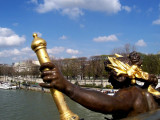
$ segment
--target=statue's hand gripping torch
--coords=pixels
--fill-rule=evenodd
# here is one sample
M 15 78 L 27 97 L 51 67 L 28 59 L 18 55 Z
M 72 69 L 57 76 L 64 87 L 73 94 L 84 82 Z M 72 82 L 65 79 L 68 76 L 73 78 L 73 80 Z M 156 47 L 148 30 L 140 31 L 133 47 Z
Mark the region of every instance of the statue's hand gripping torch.
M 62 93 L 57 90 L 53 89 L 50 89 L 52 96 L 55 102 L 57 107 L 60 114 L 60 120 L 79 120 L 79 119 L 78 115 L 77 115 L 72 112 L 71 112 L 66 103 L 64 99 L 64 97 Z M 48 54 L 46 50 L 46 42 L 45 40 L 38 37 L 36 33 L 33 34 L 34 40 L 33 39 L 32 43 L 31 47 L 33 51 L 35 51 L 36 54 L 40 63 L 40 64 L 48 62 L 51 62 L 49 58 Z M 47 70 L 49 69 L 44 69 Z

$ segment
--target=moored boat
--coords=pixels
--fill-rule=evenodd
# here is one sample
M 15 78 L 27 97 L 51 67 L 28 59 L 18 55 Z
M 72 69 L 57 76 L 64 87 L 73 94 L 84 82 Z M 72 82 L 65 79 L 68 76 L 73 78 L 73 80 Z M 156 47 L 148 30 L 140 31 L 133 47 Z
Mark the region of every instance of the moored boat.
M 119 90 L 117 89 L 102 89 L 101 92 L 106 94 L 112 96 Z
M 0 89 L 17 89 L 17 86 L 13 86 L 8 82 L 1 82 L 0 85 Z

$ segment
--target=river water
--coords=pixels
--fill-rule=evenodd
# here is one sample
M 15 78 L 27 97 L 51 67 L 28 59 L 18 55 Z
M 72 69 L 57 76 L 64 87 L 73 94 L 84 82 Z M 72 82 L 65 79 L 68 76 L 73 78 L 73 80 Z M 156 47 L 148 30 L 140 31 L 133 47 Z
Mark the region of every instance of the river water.
M 59 120 L 59 114 L 51 96 L 51 94 L 47 93 L 39 92 L 24 90 L 6 90 L 0 89 L 0 120 Z M 77 114 L 78 114 L 80 118 L 84 118 L 86 120 L 105 120 L 104 117 L 107 116 L 99 113 L 93 112 L 89 110 L 74 102 L 67 97 L 65 95 L 65 99 L 67 102 L 67 104 L 71 110 L 72 111 Z

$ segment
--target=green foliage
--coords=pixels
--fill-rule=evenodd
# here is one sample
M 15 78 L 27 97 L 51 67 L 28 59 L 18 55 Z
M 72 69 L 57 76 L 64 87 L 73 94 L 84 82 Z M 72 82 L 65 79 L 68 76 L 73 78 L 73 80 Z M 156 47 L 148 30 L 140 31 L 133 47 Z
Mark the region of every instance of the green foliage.
M 157 74 L 155 75 L 160 74 L 160 55 L 149 54 L 149 55 L 142 54 L 141 57 L 142 55 L 143 64 L 142 65 L 142 69 L 147 72 L 153 74 Z
M 109 89 L 113 89 L 113 86 L 111 85 L 106 85 L 106 88 Z
M 79 86 L 78 80 L 77 82 L 76 80 L 75 85 L 78 85 Z

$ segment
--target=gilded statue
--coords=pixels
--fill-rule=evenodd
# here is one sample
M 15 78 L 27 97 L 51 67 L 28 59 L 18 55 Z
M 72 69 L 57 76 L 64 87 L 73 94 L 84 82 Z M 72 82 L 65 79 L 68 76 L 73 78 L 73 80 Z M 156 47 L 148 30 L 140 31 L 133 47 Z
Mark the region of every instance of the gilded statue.
M 41 64 L 40 70 L 42 71 L 42 75 L 41 76 L 44 82 L 39 85 L 45 88 L 53 88 L 63 93 L 69 97 L 69 98 L 85 107 L 86 108 L 93 111 L 98 112 L 105 114 L 112 114 L 114 120 L 115 119 L 121 119 L 126 117 L 138 115 L 138 114 L 143 113 L 154 110 L 158 108 L 158 104 L 155 99 L 155 96 L 159 96 L 159 92 L 155 90 L 156 85 L 158 84 L 158 80 L 155 75 L 144 72 L 141 68 L 142 62 L 138 54 L 139 53 L 133 52 L 128 55 L 130 56 L 125 57 L 118 55 L 116 56 L 118 57 L 109 57 L 104 64 L 105 64 L 105 68 L 109 73 L 110 74 L 109 79 L 114 88 L 119 89 L 119 91 L 115 93 L 115 95 L 114 96 L 110 96 L 101 92 L 93 90 L 88 90 L 84 88 L 82 88 L 71 83 L 65 78 L 58 67 L 54 64 L 50 62 L 48 62 Z M 145 83 L 144 84 L 143 86 L 138 86 L 136 83 L 137 79 L 138 80 Z M 44 69 L 48 68 L 48 70 Z

